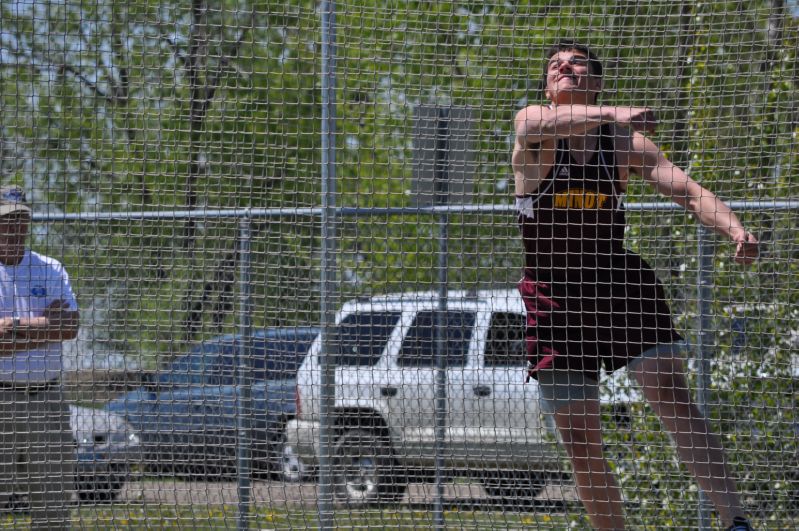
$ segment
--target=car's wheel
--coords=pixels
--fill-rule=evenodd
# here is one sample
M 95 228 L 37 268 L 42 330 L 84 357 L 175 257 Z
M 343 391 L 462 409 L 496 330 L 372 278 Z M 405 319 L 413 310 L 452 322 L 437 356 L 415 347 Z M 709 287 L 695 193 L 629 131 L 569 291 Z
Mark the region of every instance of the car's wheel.
M 305 466 L 300 460 L 291 447 L 286 445 L 285 431 L 283 430 L 280 434 L 265 442 L 260 443 L 254 447 L 252 455 L 253 463 L 253 471 L 260 479 L 271 479 L 277 481 L 299 482 L 306 478 L 308 472 Z
M 97 503 L 114 501 L 119 495 L 124 482 L 122 477 L 114 475 L 100 476 L 78 476 L 76 483 L 76 488 L 78 495 L 80 501 L 85 502 Z
M 283 445 L 280 461 L 280 468 L 279 472 L 284 481 L 293 482 L 300 482 L 309 477 L 310 473 L 307 466 L 294 451 L 292 447 L 288 445 Z
M 546 486 L 548 478 L 546 474 L 537 472 L 509 470 L 491 470 L 483 472 L 482 482 L 487 493 L 494 503 L 499 503 L 506 507 L 512 507 L 521 508 L 534 506 L 534 499 L 542 490 Z
M 367 429 L 356 428 L 345 431 L 337 440 L 334 451 L 333 466 L 333 481 L 337 499 L 344 504 L 355 506 L 362 506 L 382 502 L 399 502 L 407 488 L 407 480 L 397 465 L 387 438 Z

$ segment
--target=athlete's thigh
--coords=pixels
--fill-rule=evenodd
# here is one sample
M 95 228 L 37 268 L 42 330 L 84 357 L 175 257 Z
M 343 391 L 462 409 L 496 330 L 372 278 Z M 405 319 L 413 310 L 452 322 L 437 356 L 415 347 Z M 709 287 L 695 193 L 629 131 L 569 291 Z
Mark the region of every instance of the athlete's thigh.
M 682 357 L 672 355 L 647 358 L 629 368 L 629 373 L 642 389 L 647 402 L 676 403 L 686 404 L 691 402 L 691 397 L 689 392 Z
M 601 453 L 602 449 L 602 442 L 600 408 L 599 399 L 574 400 L 558 408 L 553 414 L 554 420 L 560 434 L 563 444 L 567 446 L 580 445 L 590 446 Z

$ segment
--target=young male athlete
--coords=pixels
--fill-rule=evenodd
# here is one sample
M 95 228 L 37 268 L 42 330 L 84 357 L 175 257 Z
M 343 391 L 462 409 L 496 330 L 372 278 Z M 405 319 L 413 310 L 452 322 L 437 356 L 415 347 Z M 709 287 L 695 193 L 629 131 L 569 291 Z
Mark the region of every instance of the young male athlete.
M 515 122 L 516 141 L 512 157 L 516 200 L 525 253 L 525 272 L 519 286 L 527 310 L 530 375 L 540 382 L 543 409 L 552 415 L 572 463 L 578 493 L 595 529 L 625 529 L 621 492 L 603 454 L 598 392 L 600 370 L 612 371 L 626 366 L 676 445 L 679 457 L 711 499 L 724 525 L 735 531 L 749 530 L 734 481 L 729 472 L 722 445 L 692 401 L 685 378 L 681 337 L 674 327 L 662 288 L 649 264 L 622 246 L 625 221 L 622 199 L 628 178 L 634 173 L 695 215 L 700 222 L 736 243 L 735 260 L 746 265 L 758 257 L 758 240 L 745 229 L 728 206 L 674 165 L 644 133 L 655 131 L 656 113 L 646 108 L 599 106 L 596 102 L 602 86 L 602 64 L 587 46 L 565 41 L 549 50 L 545 72 L 545 95 L 550 104 L 529 106 L 516 113 Z

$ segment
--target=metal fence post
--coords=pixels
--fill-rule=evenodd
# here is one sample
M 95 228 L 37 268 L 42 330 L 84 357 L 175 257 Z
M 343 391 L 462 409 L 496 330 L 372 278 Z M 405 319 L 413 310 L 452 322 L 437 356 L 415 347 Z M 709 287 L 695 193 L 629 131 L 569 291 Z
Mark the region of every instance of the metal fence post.
M 448 226 L 449 218 L 447 213 L 441 213 L 439 221 L 438 302 L 438 312 L 435 325 L 436 348 L 435 403 L 435 487 L 434 514 L 434 527 L 438 530 L 444 529 L 443 495 L 444 471 L 444 453 L 446 446 L 447 408 L 447 332 L 448 320 L 447 316 L 448 264 Z
M 706 419 L 708 415 L 709 391 L 711 385 L 710 376 L 710 361 L 713 355 L 713 343 L 711 302 L 713 280 L 712 276 L 715 247 L 711 231 L 700 224 L 697 231 L 698 239 L 698 264 L 697 287 L 698 310 L 697 351 L 697 405 L 700 412 Z M 699 519 L 699 529 L 703 531 L 712 529 L 711 515 L 713 507 L 706 492 L 700 489 L 698 513 Z
M 447 313 L 448 301 L 448 235 L 449 213 L 445 210 L 439 214 L 438 272 L 438 310 L 435 325 L 435 363 L 436 367 L 435 380 L 435 432 L 434 436 L 435 454 L 435 493 L 433 517 L 435 530 L 444 530 L 443 496 L 444 492 L 444 454 L 446 449 L 447 411 L 447 332 L 448 320 Z M 447 109 L 439 108 L 438 113 L 438 122 L 436 135 L 434 192 L 436 205 L 444 206 L 448 204 L 449 194 L 449 175 L 448 166 L 450 114 Z
M 247 380 L 251 372 L 253 345 L 251 290 L 251 217 L 242 217 L 239 222 L 239 261 L 240 266 L 239 285 L 240 308 L 239 313 L 239 329 L 240 339 L 237 350 L 238 355 L 236 376 L 237 382 L 236 390 L 237 438 L 237 487 L 238 495 L 237 518 L 237 529 L 242 530 L 249 529 L 249 523 L 251 504 L 252 454 L 251 450 L 252 438 L 251 416 L 254 409 L 251 389 Z
M 330 340 L 330 330 L 334 324 L 337 287 L 336 265 L 337 242 L 336 181 L 335 162 L 336 100 L 336 71 L 335 56 L 336 34 L 335 1 L 323 0 L 321 4 L 321 44 L 322 48 L 321 69 L 321 97 L 322 101 L 321 146 L 322 197 L 321 230 L 320 322 L 321 336 L 320 369 L 321 374 L 320 389 L 320 422 L 319 431 L 320 443 L 318 500 L 317 504 L 319 528 L 323 530 L 334 529 L 333 501 L 334 492 L 333 477 L 333 439 L 335 435 L 332 418 L 335 396 L 335 368 L 332 362 L 334 347 Z

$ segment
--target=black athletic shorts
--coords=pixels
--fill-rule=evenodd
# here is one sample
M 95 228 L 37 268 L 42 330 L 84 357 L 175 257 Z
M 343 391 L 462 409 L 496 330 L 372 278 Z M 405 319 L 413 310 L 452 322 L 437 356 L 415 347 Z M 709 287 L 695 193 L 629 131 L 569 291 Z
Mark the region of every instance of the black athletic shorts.
M 626 365 L 645 351 L 657 345 L 682 341 L 682 337 L 675 330 L 662 286 L 651 267 L 636 254 L 627 252 L 613 257 L 611 268 L 602 275 L 594 275 L 592 281 L 572 281 L 549 278 L 542 282 L 527 271 L 518 286 L 527 311 L 527 330 L 526 337 L 530 376 L 535 377 L 538 370 L 546 369 L 579 371 L 598 382 L 601 368 L 612 372 Z

